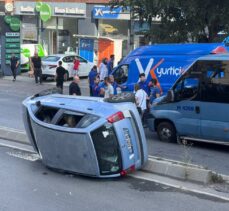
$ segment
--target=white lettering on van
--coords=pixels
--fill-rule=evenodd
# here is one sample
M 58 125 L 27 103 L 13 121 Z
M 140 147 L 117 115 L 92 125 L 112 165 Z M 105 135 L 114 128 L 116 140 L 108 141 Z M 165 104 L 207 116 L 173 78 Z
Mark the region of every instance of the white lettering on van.
M 162 68 L 157 68 L 156 71 L 159 78 L 165 75 L 175 75 L 177 78 L 180 74 L 181 76 L 182 71 L 182 67 L 176 68 L 178 67 L 172 66 L 167 68 L 160 67 Z
M 144 70 L 140 61 L 137 57 L 135 60 L 135 61 L 138 68 L 139 73 L 142 74 L 140 73 L 145 73 L 145 76 L 147 79 L 150 72 L 152 66 L 154 62 L 154 59 L 152 58 L 150 59 L 145 70 Z

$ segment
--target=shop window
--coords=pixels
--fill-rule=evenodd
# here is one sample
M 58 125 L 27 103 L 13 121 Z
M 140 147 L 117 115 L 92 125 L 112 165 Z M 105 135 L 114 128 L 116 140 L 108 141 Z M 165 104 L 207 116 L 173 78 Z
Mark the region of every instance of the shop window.
M 113 74 L 114 76 L 115 81 L 119 84 L 122 84 L 127 82 L 128 76 L 128 72 L 129 66 L 127 65 L 123 65 L 119 67 L 118 67 Z

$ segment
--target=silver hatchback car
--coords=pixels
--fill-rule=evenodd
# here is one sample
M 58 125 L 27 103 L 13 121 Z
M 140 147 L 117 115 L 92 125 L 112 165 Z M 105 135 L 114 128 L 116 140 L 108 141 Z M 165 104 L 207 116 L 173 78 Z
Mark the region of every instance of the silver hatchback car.
M 26 131 L 30 141 L 34 149 L 40 156 L 44 164 L 49 167 L 79 174 L 96 177 L 115 177 L 127 174 L 129 172 L 141 168 L 146 162 L 148 158 L 146 140 L 141 120 L 135 105 L 130 102 L 126 102 L 114 103 L 106 102 L 101 98 L 67 96 L 56 94 L 47 95 L 43 93 L 27 98 L 23 103 L 23 114 Z M 118 100 L 115 97 L 114 101 Z

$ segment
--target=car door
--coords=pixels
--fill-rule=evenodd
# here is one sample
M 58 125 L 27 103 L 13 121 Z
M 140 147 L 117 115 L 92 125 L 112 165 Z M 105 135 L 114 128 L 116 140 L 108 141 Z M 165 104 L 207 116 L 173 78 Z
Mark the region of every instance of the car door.
M 180 136 L 186 136 L 195 138 L 199 138 L 200 134 L 200 111 L 199 113 L 200 105 L 200 79 L 198 75 L 192 73 L 188 73 L 179 81 L 178 81 L 173 89 L 174 89 L 174 97 L 175 103 L 170 104 L 170 106 L 174 112 L 174 114 L 170 113 L 171 117 L 175 121 L 176 129 Z
M 31 123 L 39 152 L 45 165 L 53 168 L 60 169 L 72 172 L 80 173 L 90 175 L 98 175 L 99 173 L 97 161 L 95 152 L 88 133 L 86 128 L 78 127 L 76 126 L 85 115 L 84 113 L 77 112 L 73 112 L 69 110 L 54 108 L 56 107 L 45 106 L 43 104 L 35 114 L 30 110 L 30 115 L 32 119 Z M 71 117 L 71 121 L 67 119 Z
M 73 66 L 74 66 L 73 62 L 74 60 L 74 56 L 65 56 L 63 59 L 63 67 L 68 71 L 69 75 L 69 77 L 73 77 L 74 75 L 74 71 Z
M 202 67 L 205 74 L 205 82 L 202 88 L 202 100 L 200 108 L 201 120 L 201 137 L 208 140 L 213 141 L 225 141 L 229 142 L 229 114 L 228 110 L 229 104 L 229 61 L 202 61 Z
M 77 56 L 80 62 L 79 68 L 79 72 L 78 73 L 80 77 L 87 76 L 88 76 L 89 73 L 91 68 L 87 61 L 88 60 L 86 60 L 79 56 Z

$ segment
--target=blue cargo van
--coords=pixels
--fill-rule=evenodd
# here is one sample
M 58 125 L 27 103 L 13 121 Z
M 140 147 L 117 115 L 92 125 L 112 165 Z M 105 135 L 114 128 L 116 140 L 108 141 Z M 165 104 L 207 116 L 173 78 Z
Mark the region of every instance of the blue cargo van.
M 210 54 L 223 53 L 227 52 L 225 45 L 222 43 L 213 43 L 211 44 L 161 44 L 141 47 L 136 49 L 123 59 L 118 66 L 114 69 L 112 73 L 117 83 L 126 88 L 122 91 L 133 91 L 134 84 L 138 82 L 140 73 L 145 73 L 148 82 L 153 78 L 158 79 L 158 84 L 165 95 L 175 82 L 186 69 L 198 58 L 202 56 Z
M 166 96 L 159 97 L 152 107 L 150 113 L 150 117 L 148 120 L 148 125 L 150 129 L 157 132 L 161 141 L 171 142 L 182 139 L 189 140 L 193 140 L 207 142 L 221 143 L 229 145 L 229 54 L 224 54 L 220 55 L 209 55 L 198 59 L 176 82 Z

